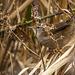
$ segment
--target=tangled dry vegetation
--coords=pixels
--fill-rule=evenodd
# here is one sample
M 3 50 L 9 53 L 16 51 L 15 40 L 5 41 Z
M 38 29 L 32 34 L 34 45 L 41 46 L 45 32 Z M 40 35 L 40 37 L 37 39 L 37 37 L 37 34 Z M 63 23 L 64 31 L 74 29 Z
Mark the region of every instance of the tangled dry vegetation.
M 72 19 L 71 15 L 72 16 L 74 16 L 75 6 L 75 0 L 4 0 L 0 0 L 0 75 L 75 75 L 75 39 L 74 32 L 70 37 L 68 36 L 66 40 L 71 37 L 71 38 L 66 45 L 65 45 L 60 49 L 62 52 L 61 54 L 59 51 L 55 51 L 52 48 L 50 52 L 49 49 L 41 45 L 37 38 L 34 34 L 32 30 L 28 30 L 27 27 L 28 26 L 32 26 L 37 24 L 37 19 L 38 18 L 38 20 L 42 20 L 42 22 L 46 23 L 49 27 L 53 25 L 55 26 L 55 25 L 65 21 L 73 19 L 72 20 L 72 21 L 68 24 L 73 25 L 71 24 L 75 25 L 75 17 Z M 34 1 L 35 6 L 37 6 L 37 4 L 42 17 L 35 18 L 33 13 L 39 12 L 37 11 L 33 11 L 31 12 L 32 9 L 34 9 L 33 3 L 32 2 Z M 34 18 L 30 17 L 33 16 Z

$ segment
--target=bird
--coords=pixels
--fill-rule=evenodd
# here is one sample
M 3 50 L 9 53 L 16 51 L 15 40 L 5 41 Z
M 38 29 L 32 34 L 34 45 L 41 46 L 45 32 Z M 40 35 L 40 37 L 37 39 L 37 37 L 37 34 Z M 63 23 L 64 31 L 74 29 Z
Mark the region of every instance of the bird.
M 53 27 L 50 27 L 45 24 L 45 25 L 42 23 L 37 26 L 36 25 L 28 27 L 29 28 L 31 28 L 36 36 L 38 40 L 42 45 L 46 47 L 53 48 L 53 49 L 58 47 L 57 46 L 58 44 L 59 48 L 60 49 L 69 42 L 69 41 L 74 33 L 75 29 L 75 15 L 69 20 L 64 22 L 58 23 L 54 29 L 51 28 Z

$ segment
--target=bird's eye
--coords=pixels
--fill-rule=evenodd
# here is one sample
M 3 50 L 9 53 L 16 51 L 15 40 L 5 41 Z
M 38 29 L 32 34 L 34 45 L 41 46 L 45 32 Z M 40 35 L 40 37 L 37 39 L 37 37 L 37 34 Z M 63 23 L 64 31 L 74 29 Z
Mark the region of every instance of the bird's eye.
M 37 28 L 39 29 L 41 27 L 38 26 Z

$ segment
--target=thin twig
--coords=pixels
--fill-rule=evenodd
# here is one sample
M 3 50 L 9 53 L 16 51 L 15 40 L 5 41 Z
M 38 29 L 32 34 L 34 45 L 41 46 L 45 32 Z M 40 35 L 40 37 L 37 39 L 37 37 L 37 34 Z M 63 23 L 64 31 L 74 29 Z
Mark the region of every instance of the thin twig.
M 75 6 L 75 3 L 73 2 L 71 1 L 73 0 L 68 0 L 69 2 Z
M 56 2 L 56 0 L 54 0 L 54 2 L 56 5 L 61 11 L 63 11 L 64 14 L 65 14 L 70 18 L 71 18 L 65 11 L 62 10 L 64 10 L 66 9 L 62 9 Z
M 41 57 L 28 47 L 26 45 L 22 40 L 21 42 L 21 39 L 12 31 L 10 27 L 9 28 L 10 30 L 17 39 L 24 45 L 27 49 L 38 57 L 41 58 Z
M 56 15 L 63 14 L 63 11 L 59 11 L 59 12 L 54 13 L 41 17 L 40 16 L 40 20 L 42 20 L 48 18 L 54 17 Z M 20 24 L 13 26 L 11 27 L 15 27 L 15 29 L 21 26 L 24 26 L 29 24 L 33 22 L 33 20 L 28 21 L 24 22 L 26 23 Z M 8 29 L 7 27 L 6 29 L 4 29 L 0 30 L 0 33 L 2 33 Z M 75 13 L 75 8 L 73 9 L 72 9 Z

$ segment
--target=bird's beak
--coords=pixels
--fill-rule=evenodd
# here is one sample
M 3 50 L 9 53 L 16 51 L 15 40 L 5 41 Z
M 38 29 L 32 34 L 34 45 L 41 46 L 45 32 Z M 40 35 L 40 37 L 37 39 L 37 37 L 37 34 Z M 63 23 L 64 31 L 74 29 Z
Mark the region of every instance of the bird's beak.
M 33 26 L 29 26 L 26 28 L 32 29 L 35 27 Z
M 33 28 L 33 26 L 29 26 L 26 28 L 31 29 Z

